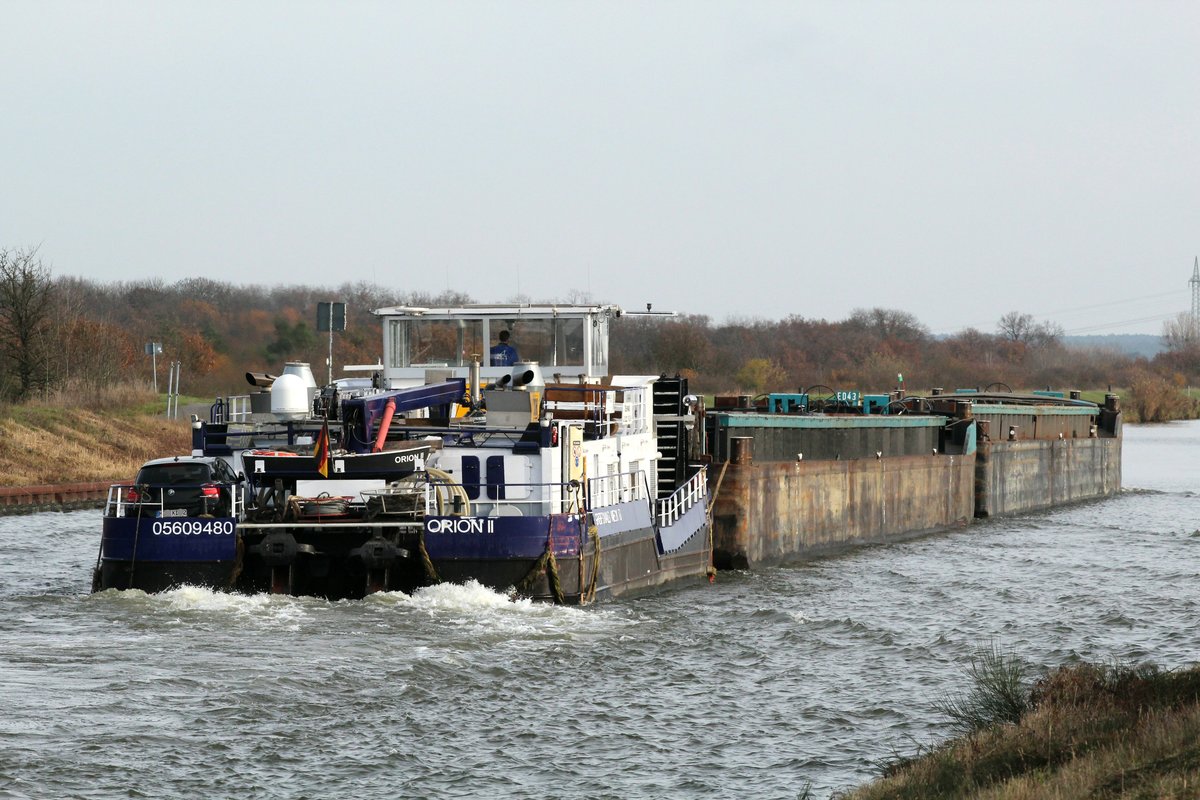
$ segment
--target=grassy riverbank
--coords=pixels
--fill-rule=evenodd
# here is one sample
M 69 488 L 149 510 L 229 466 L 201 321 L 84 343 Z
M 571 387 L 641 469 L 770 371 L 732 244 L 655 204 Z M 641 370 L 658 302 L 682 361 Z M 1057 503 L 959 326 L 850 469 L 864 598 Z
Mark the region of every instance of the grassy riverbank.
M 190 452 L 191 427 L 186 420 L 166 420 L 163 415 L 163 404 L 150 392 L 127 389 L 81 400 L 60 398 L 4 408 L 0 413 L 0 485 L 9 486 L 131 480 L 146 459 Z
M 842 796 L 843 800 L 917 800 L 971 798 L 993 800 L 1031 800 L 1035 798 L 1200 798 L 1200 667 L 1168 672 L 1152 665 L 1130 666 L 1075 665 L 1057 669 L 1034 683 L 1025 681 L 1026 670 L 1019 662 L 993 652 L 979 657 L 972 666 L 975 687 L 966 697 L 945 701 L 942 706 L 960 735 L 911 758 L 895 759 L 880 780 Z

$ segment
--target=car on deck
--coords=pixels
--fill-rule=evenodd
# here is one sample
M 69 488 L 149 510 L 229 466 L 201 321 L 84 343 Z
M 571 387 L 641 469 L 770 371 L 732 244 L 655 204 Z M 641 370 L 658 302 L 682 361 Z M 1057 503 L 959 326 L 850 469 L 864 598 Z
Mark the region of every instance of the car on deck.
M 218 457 L 179 456 L 149 460 L 138 471 L 135 483 L 126 498 L 128 502 L 139 503 L 156 515 L 164 517 L 181 516 L 193 517 L 206 516 L 227 517 L 233 514 L 235 496 L 243 491 L 244 478 L 236 474 L 226 461 Z

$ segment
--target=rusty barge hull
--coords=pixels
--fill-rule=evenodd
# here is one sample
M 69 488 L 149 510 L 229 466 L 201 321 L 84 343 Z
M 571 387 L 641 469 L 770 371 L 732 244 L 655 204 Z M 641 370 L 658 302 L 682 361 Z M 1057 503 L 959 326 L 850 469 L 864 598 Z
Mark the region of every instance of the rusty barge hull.
M 975 518 L 1030 512 L 1115 494 L 1121 487 L 1121 421 L 1115 397 L 1102 408 L 1093 404 L 1030 405 L 1016 395 L 1009 398 L 936 398 L 938 413 L 907 416 L 716 413 L 708 426 L 714 462 L 726 462 L 713 471 L 713 558 L 717 569 L 746 569 L 798 561 L 857 545 L 895 541 L 966 526 Z
M 1103 407 L 1024 407 L 1006 404 L 976 405 L 974 415 L 979 430 L 976 475 L 976 516 L 982 518 L 1044 510 L 1070 503 L 1112 496 L 1121 490 L 1122 424 L 1115 398 Z
M 800 461 L 793 463 L 730 464 L 713 511 L 714 563 L 718 569 L 740 569 L 784 563 L 857 545 L 898 540 L 969 524 L 974 512 L 975 454 L 951 456 L 902 456 L 886 459 L 842 461 Z
M 1121 441 L 1118 437 L 1086 440 L 991 442 L 981 443 L 977 453 L 977 501 L 975 516 L 982 518 L 1043 510 L 1071 503 L 1114 495 L 1121 489 Z
M 974 515 L 975 459 L 975 427 L 969 420 L 938 416 L 800 416 L 732 413 L 715 415 L 712 427 L 716 455 L 728 461 L 713 501 L 713 562 L 718 569 L 751 568 L 789 562 L 857 545 L 897 540 L 967 525 Z

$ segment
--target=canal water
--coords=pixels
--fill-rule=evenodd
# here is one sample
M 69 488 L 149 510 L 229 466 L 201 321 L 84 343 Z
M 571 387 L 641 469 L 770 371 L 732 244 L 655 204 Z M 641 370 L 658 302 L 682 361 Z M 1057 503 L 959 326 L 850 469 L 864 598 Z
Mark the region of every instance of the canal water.
M 817 797 L 870 779 L 881 761 L 946 735 L 937 701 L 968 686 L 964 665 L 975 650 L 994 645 L 1044 668 L 1078 660 L 1154 660 L 1171 668 L 1195 662 L 1200 652 L 1200 422 L 1126 427 L 1123 493 L 1118 497 L 888 546 L 871 547 L 789 568 L 721 575 L 716 584 L 688 587 L 654 597 L 581 611 L 512 601 L 476 586 L 441 586 L 409 596 L 391 593 L 352 603 L 265 596 L 241 597 L 187 587 L 161 595 L 88 591 L 101 523 L 97 511 L 0 518 L 0 797 L 162 798 L 487 797 L 536 798 L 789 797 L 810 784 Z

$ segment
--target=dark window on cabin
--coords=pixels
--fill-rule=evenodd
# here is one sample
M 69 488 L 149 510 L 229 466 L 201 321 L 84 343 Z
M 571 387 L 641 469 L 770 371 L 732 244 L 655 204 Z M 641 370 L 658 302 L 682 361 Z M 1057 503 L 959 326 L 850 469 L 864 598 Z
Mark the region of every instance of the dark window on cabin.
M 480 466 L 479 459 L 474 456 L 464 456 L 462 459 L 462 484 L 468 497 L 472 500 L 477 500 L 480 495 Z
M 488 499 L 505 499 L 504 482 L 504 456 L 497 455 L 486 457 L 486 471 L 487 493 Z

